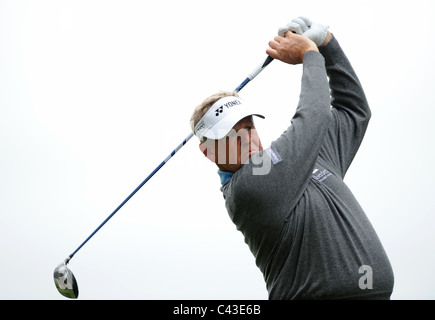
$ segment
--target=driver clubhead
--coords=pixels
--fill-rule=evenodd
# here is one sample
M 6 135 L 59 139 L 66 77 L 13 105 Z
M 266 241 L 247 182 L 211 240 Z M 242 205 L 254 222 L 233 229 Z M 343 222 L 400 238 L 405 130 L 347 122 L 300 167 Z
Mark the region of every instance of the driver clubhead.
M 77 282 L 72 272 L 68 268 L 65 261 L 55 268 L 54 273 L 54 280 L 56 287 L 60 294 L 66 297 L 73 299 L 77 299 L 79 294 Z

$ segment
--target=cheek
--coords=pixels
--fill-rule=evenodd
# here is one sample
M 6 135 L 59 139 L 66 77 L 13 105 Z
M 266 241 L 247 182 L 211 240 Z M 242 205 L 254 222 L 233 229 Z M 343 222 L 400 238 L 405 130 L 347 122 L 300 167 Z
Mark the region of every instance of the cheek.
M 239 150 L 239 148 L 240 144 L 232 139 L 231 140 L 228 144 L 227 142 L 227 154 L 236 154 Z
M 262 145 L 258 135 L 257 134 L 253 134 L 251 137 L 251 143 L 252 145 L 257 147 L 261 149 L 262 147 Z
M 227 141 L 226 164 L 236 164 L 240 162 L 240 142 L 235 139 L 230 139 L 230 141 Z

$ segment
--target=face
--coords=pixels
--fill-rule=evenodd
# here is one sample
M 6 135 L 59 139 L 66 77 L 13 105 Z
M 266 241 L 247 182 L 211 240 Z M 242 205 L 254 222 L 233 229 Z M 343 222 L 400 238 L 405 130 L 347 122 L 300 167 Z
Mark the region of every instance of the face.
M 252 117 L 246 117 L 237 123 L 226 137 L 219 140 L 215 140 L 213 145 L 210 143 L 201 143 L 200 147 L 203 152 L 211 161 L 215 162 L 220 169 L 224 171 L 236 172 L 238 170 L 246 163 L 251 156 L 260 151 L 263 150 L 262 145 L 256 130 Z

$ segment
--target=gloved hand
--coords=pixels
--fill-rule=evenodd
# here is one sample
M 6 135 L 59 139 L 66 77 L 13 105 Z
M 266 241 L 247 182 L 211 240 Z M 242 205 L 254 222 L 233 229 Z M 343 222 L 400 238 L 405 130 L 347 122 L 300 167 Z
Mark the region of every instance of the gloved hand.
M 290 31 L 294 32 L 298 34 L 306 37 L 313 41 L 317 46 L 321 46 L 324 43 L 328 33 L 329 26 L 325 26 L 321 24 L 317 23 L 312 23 L 311 20 L 305 17 L 299 17 L 294 19 L 289 23 L 285 26 L 280 28 L 278 32 L 280 36 L 284 37 L 285 32 Z

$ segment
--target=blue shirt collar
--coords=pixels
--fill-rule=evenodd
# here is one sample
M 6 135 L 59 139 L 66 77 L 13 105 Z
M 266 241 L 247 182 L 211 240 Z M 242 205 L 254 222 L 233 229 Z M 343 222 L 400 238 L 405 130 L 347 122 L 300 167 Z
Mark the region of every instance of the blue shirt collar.
M 234 174 L 233 172 L 223 171 L 219 169 L 218 171 L 219 177 L 220 175 L 221 184 L 223 185 L 231 180 Z

